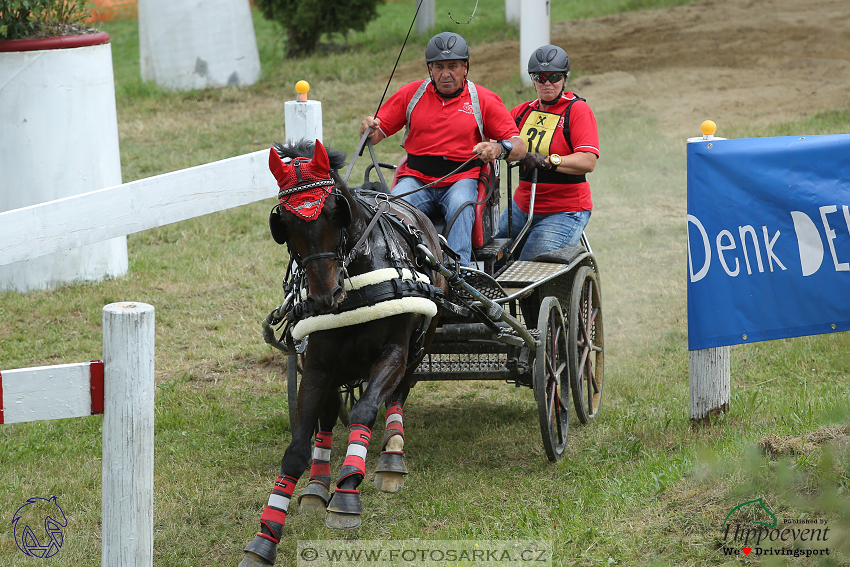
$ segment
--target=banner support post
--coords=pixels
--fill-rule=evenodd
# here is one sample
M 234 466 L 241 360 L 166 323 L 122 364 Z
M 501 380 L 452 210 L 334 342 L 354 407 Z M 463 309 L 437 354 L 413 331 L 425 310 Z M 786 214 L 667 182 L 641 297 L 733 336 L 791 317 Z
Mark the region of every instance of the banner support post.
M 692 425 L 709 425 L 712 418 L 729 411 L 731 398 L 731 347 L 726 346 L 689 351 L 689 413 Z M 701 126 L 702 137 L 689 138 L 688 143 L 698 142 L 723 138 L 715 138 L 716 124 L 712 121 L 706 119 Z

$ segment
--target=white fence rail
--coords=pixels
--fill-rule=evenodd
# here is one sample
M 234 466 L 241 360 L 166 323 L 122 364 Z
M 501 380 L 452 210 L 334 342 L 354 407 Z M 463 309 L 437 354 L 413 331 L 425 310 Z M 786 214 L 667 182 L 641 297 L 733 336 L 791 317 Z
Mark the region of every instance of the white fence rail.
M 268 167 L 268 149 L 74 196 L 0 213 L 0 266 L 121 236 L 274 197 L 277 192 L 276 183 Z

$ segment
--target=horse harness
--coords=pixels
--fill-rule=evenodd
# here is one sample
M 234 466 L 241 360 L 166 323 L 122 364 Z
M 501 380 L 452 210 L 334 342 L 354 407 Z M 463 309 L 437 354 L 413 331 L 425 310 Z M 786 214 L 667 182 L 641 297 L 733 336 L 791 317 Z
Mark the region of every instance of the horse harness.
M 338 315 L 387 301 L 414 297 L 425 298 L 439 305 L 447 304 L 443 290 L 433 285 L 434 275 L 429 266 L 418 258 L 410 259 L 400 241 L 404 241 L 411 250 L 416 251 L 419 244 L 425 244 L 422 231 L 408 224 L 391 210 L 386 194 L 361 190 L 355 197 L 357 205 L 369 212 L 372 218 L 363 234 L 346 255 L 345 250 L 348 239 L 347 229 L 342 228 L 337 251 L 313 254 L 302 259 L 290 247 L 290 260 L 283 286 L 287 299 L 283 305 L 270 314 L 268 322 L 273 325 L 284 323 L 288 331 L 304 319 L 321 315 L 311 303 L 306 301 L 307 289 L 304 268 L 309 261 L 321 258 L 335 258 L 340 262 L 346 279 L 350 280 L 347 269 L 349 265 L 357 256 L 369 254 L 368 236 L 377 229 L 383 234 L 392 268 L 396 270 L 397 277 L 347 290 L 345 298 L 330 314 Z M 420 353 L 425 337 L 431 318 L 425 317 L 412 337 L 411 354 Z M 429 281 L 408 276 L 419 271 L 425 271 Z M 360 194 L 374 196 L 374 205 Z M 338 200 L 347 204 L 347 200 L 339 193 Z M 279 214 L 277 205 L 272 214 Z

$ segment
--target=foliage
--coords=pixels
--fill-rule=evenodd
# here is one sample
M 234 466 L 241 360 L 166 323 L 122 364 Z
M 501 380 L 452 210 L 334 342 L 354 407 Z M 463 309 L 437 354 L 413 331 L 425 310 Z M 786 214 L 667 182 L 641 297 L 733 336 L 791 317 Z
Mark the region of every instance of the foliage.
M 44 37 L 64 35 L 62 29 L 69 25 L 79 24 L 85 20 L 89 15 L 86 9 L 86 4 L 84 0 L 0 0 L 0 38 L 11 40 L 18 39 L 23 39 L 35 36 Z
M 363 31 L 367 23 L 376 17 L 378 5 L 385 0 L 339 0 L 335 2 L 327 2 L 320 0 L 258 0 L 257 4 L 265 18 L 278 22 L 287 32 L 287 52 L 289 56 L 298 56 L 307 55 L 314 52 L 323 33 L 346 33 L 350 30 Z

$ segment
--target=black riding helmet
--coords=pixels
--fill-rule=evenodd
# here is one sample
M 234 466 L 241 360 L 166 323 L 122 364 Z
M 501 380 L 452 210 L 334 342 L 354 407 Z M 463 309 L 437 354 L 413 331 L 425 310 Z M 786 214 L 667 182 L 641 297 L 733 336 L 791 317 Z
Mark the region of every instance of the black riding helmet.
M 458 34 L 451 32 L 442 32 L 432 37 L 427 44 L 425 52 L 426 58 L 426 63 L 445 60 L 469 60 L 469 49 L 465 40 Z
M 558 72 L 569 73 L 570 69 L 569 57 L 565 51 L 560 47 L 553 45 L 544 45 L 536 50 L 531 56 L 528 63 L 528 73 Z

